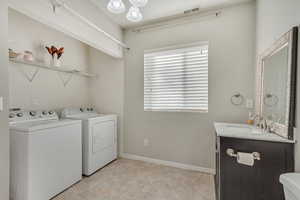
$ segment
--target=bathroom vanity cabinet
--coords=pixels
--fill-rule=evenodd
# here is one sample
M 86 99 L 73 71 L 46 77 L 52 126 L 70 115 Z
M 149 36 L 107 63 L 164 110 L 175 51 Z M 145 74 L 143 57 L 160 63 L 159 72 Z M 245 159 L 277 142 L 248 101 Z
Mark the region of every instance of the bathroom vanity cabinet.
M 294 144 L 288 143 L 255 140 L 224 137 L 216 137 L 216 174 L 215 178 L 216 190 L 216 200 L 284 200 L 284 194 L 283 187 L 279 181 L 279 176 L 284 173 L 294 171 Z M 249 166 L 237 163 L 237 158 L 228 155 L 226 152 L 229 148 L 234 150 L 235 153 L 240 152 L 245 152 L 249 153 L 256 152 L 260 152 L 260 160 L 255 160 L 254 166 Z
M 297 79 L 298 31 L 298 27 L 294 27 L 279 39 L 259 57 L 256 78 L 257 82 L 256 95 L 255 121 L 256 126 L 244 124 L 214 122 L 216 137 L 216 186 L 217 200 L 285 200 L 284 191 L 279 179 L 280 175 L 289 172 L 294 172 L 294 148 L 295 138 L 294 133 L 296 114 L 295 116 L 296 104 Z M 241 156 L 236 155 L 239 151 Z M 264 129 L 259 128 L 263 125 Z

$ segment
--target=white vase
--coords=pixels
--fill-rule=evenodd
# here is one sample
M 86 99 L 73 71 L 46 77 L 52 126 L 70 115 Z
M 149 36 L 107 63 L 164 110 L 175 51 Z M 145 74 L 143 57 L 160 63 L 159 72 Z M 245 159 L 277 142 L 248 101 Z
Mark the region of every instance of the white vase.
M 57 60 L 57 57 L 54 57 L 52 60 L 52 66 L 59 67 L 61 66 L 61 62 L 58 58 Z

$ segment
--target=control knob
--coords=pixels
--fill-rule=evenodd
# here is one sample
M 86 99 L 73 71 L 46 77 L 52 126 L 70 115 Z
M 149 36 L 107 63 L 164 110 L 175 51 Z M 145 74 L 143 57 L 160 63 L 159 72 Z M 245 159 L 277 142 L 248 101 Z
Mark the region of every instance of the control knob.
M 30 116 L 34 117 L 36 114 L 36 112 L 35 111 L 31 111 L 29 112 Z
M 23 117 L 23 113 L 17 113 L 17 117 Z

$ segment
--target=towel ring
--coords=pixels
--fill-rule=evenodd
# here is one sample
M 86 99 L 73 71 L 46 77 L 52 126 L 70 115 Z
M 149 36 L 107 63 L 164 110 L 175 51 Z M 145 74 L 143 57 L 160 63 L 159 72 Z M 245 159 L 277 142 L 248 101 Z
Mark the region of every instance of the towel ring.
M 269 106 L 267 107 L 272 107 L 277 105 L 279 101 L 279 99 L 277 95 L 271 94 L 266 94 L 263 100 L 264 105 Z
M 244 98 L 242 94 L 238 93 L 234 94 L 231 98 L 231 103 L 236 106 L 242 105 L 244 101 Z

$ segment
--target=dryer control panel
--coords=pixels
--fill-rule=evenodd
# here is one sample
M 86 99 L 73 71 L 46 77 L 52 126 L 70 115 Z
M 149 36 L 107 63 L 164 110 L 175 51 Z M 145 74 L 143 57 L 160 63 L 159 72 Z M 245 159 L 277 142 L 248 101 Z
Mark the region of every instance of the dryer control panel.
M 67 108 L 62 111 L 62 117 L 66 117 L 74 115 L 76 115 L 84 113 L 93 113 L 97 114 L 97 111 L 92 107 L 83 107 L 79 108 Z

